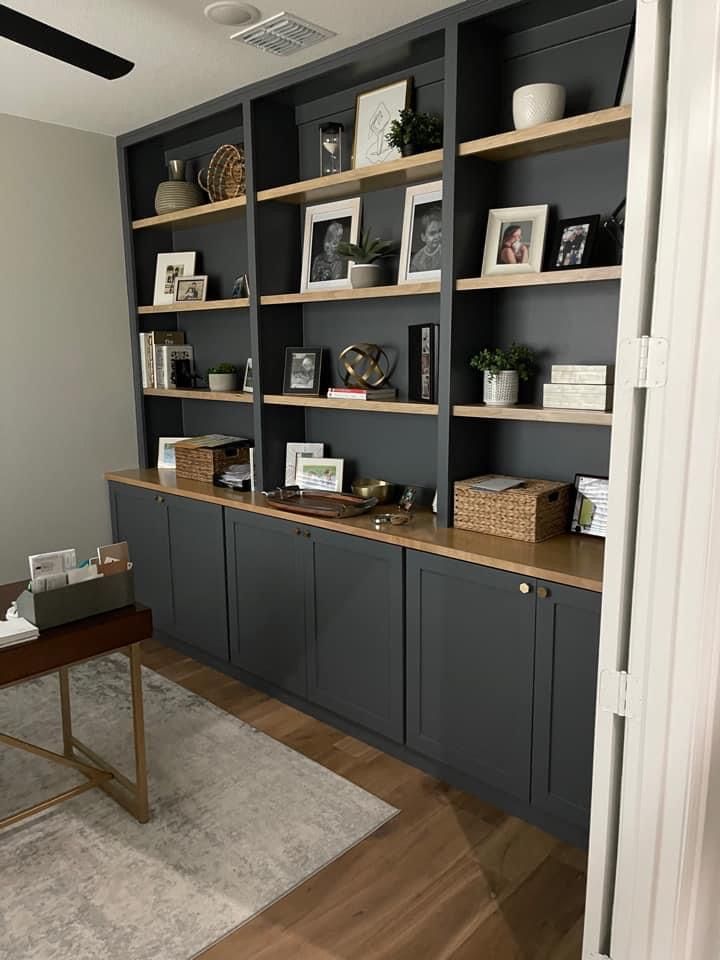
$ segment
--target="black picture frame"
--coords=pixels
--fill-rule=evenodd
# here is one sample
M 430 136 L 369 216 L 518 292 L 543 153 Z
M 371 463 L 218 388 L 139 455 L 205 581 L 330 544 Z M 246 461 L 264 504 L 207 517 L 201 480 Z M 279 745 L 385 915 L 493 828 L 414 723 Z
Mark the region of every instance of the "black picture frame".
M 408 329 L 409 358 L 408 377 L 408 398 L 411 402 L 426 403 L 438 403 L 438 386 L 439 324 L 434 323 L 411 325 Z
M 323 348 L 298 346 L 298 347 L 285 347 L 285 353 L 283 383 L 283 395 L 292 396 L 320 396 L 322 372 Z M 302 366 L 307 367 L 303 372 Z
M 599 214 L 586 215 L 588 216 L 567 218 L 557 221 L 547 267 L 551 270 L 564 270 L 581 269 L 592 265 L 595 257 L 598 231 L 601 218 Z M 568 243 L 566 233 L 574 227 L 584 227 L 587 226 L 587 230 L 580 255 L 573 257 L 573 262 L 563 263 L 557 263 L 561 258 L 564 245 Z

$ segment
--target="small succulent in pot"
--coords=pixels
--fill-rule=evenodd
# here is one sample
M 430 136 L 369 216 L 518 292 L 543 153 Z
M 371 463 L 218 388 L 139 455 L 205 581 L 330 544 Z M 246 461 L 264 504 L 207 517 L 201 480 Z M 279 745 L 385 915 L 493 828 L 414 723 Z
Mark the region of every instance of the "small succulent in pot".
M 407 156 L 439 148 L 442 144 L 442 121 L 438 116 L 427 113 L 417 113 L 411 107 L 400 111 L 398 118 L 391 122 L 389 131 L 386 135 L 386 140 L 390 146 L 399 150 L 403 156 Z
M 487 405 L 498 406 L 514 405 L 518 402 L 519 380 L 527 381 L 537 368 L 535 353 L 531 348 L 513 342 L 507 350 L 500 348 L 484 349 L 470 359 L 470 367 L 484 373 L 484 401 Z
M 352 288 L 374 287 L 382 284 L 383 275 L 382 266 L 377 261 L 392 255 L 395 251 L 393 243 L 378 237 L 371 239 L 370 229 L 361 234 L 359 243 L 341 242 L 338 247 L 338 255 L 352 262 L 349 275 Z
M 221 363 L 208 368 L 208 381 L 210 389 L 216 391 L 232 391 L 238 389 L 238 378 L 239 370 L 236 365 L 229 363 Z

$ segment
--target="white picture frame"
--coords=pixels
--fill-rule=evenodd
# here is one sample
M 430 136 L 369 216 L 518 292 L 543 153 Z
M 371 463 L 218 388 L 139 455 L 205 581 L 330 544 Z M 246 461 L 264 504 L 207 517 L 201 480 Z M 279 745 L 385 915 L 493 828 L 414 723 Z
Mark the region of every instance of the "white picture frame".
M 441 275 L 440 263 L 442 255 L 442 180 L 411 186 L 406 189 L 398 280 L 399 284 L 439 280 Z
M 356 197 L 307 207 L 305 213 L 301 282 L 301 293 L 316 290 L 342 289 L 351 287 L 349 276 L 350 262 L 336 254 L 337 245 L 341 242 L 358 243 L 361 197 Z
M 482 275 L 487 276 L 536 272 L 541 272 L 547 227 L 548 205 L 529 206 L 491 209 L 488 213 L 488 219 L 483 261 Z
M 342 492 L 344 460 L 335 458 L 298 457 L 296 469 L 296 484 L 303 490 L 316 490 L 328 492 Z
M 153 305 L 165 305 L 174 303 L 175 281 L 180 276 L 193 276 L 195 271 L 196 252 L 171 252 L 157 254 L 153 301 Z
M 242 391 L 248 393 L 254 393 L 253 382 L 253 363 L 252 358 L 248 358 L 246 364 L 244 373 Z
M 160 437 L 158 440 L 158 457 L 157 466 L 158 470 L 175 470 L 176 466 L 175 459 L 175 444 L 182 440 L 189 439 L 185 437 Z
M 207 289 L 208 275 L 191 275 L 189 276 L 178 276 L 175 280 L 173 299 L 174 303 L 183 303 L 204 302 L 207 298 Z
M 392 121 L 398 119 L 400 112 L 409 105 L 411 93 L 411 77 L 356 95 L 355 118 L 352 157 L 352 165 L 354 169 L 398 159 L 401 155 L 400 149 L 388 145 L 386 137 Z
M 303 458 L 322 458 L 324 455 L 324 443 L 287 442 L 286 447 L 285 486 L 292 486 L 296 484 L 296 474 L 298 459 Z

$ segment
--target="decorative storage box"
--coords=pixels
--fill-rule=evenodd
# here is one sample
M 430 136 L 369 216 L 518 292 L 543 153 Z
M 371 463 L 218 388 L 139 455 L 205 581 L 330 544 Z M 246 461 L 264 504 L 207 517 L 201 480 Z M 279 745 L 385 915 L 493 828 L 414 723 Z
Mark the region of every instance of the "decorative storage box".
M 216 475 L 233 465 L 249 462 L 249 448 L 252 442 L 243 438 L 217 437 L 200 437 L 175 443 L 176 477 L 212 483 Z
M 26 590 L 16 599 L 18 614 L 37 626 L 40 631 L 117 609 L 133 603 L 135 598 L 134 591 L 133 572 L 130 570 L 85 581 L 44 592 L 33 594 Z
M 485 475 L 456 482 L 454 488 L 454 524 L 456 528 L 529 542 L 543 541 L 568 530 L 571 502 L 572 485 L 553 481 L 528 479 L 523 481 L 522 485 L 502 492 L 492 492 L 473 489 L 473 485 L 493 475 Z

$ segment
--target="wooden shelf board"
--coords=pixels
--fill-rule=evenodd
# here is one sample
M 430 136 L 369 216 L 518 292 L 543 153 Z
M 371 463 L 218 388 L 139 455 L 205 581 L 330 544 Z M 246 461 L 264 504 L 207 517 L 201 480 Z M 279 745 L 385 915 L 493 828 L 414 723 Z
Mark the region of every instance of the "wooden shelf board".
M 437 405 L 431 404 L 397 401 L 369 401 L 345 399 L 329 399 L 325 397 L 304 397 L 266 394 L 263 399 L 267 404 L 318 408 L 361 411 L 366 412 L 402 414 L 412 414 L 436 416 L 438 412 Z
M 250 299 L 244 298 L 232 298 L 219 300 L 186 302 L 158 305 L 148 305 L 138 307 L 138 314 L 142 315 L 184 312 L 207 311 L 248 308 Z
M 211 391 L 207 389 L 192 389 L 188 390 L 174 389 L 146 388 L 142 391 L 145 396 L 175 399 L 187 399 L 207 401 L 221 401 L 250 404 L 253 402 L 253 395 L 242 391 Z
M 453 406 L 453 416 L 457 417 L 522 421 L 532 421 L 586 425 L 610 426 L 612 422 L 612 413 L 592 410 L 546 408 L 529 405 L 519 405 L 504 407 L 489 406 L 482 404 L 467 404 Z
M 459 156 L 476 156 L 492 160 L 506 160 L 553 151 L 624 139 L 629 136 L 631 119 L 631 105 L 610 108 L 539 125 L 530 128 L 508 132 L 463 143 L 459 147 Z
M 491 276 L 459 279 L 456 283 L 456 290 L 463 291 L 505 288 L 595 282 L 601 281 L 620 280 L 622 275 L 622 265 L 608 266 L 563 270 L 496 275 Z
M 427 510 L 415 510 L 409 523 L 403 527 L 375 528 L 372 513 L 344 520 L 335 520 L 281 512 L 269 506 L 263 494 L 237 492 L 198 481 L 180 479 L 170 470 L 160 472 L 155 469 L 136 469 L 107 473 L 104 479 L 168 494 L 275 517 L 306 526 L 322 528 L 507 571 L 518 574 L 598 592 L 602 590 L 604 539 L 570 534 L 564 534 L 540 543 L 528 543 L 455 529 L 438 527 L 436 517 Z M 381 512 L 387 511 L 388 507 L 380 507 Z
M 343 289 L 298 293 L 267 295 L 261 296 L 260 301 L 261 305 L 287 304 L 311 302 L 322 302 L 384 298 L 430 294 L 436 294 L 440 292 L 440 283 L 433 281 L 355 289 Z
M 227 220 L 237 216 L 243 211 L 247 203 L 246 195 L 227 200 L 204 204 L 178 211 L 132 221 L 132 230 L 155 228 L 179 228 L 196 226 L 206 222 Z
M 409 157 L 403 157 L 385 163 L 368 166 L 259 191 L 257 195 L 258 201 L 279 200 L 289 203 L 317 202 L 342 198 L 357 192 L 364 192 L 440 178 L 442 174 L 442 148 Z

